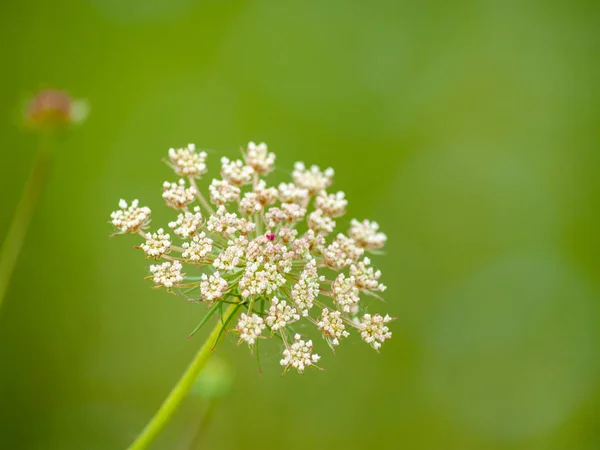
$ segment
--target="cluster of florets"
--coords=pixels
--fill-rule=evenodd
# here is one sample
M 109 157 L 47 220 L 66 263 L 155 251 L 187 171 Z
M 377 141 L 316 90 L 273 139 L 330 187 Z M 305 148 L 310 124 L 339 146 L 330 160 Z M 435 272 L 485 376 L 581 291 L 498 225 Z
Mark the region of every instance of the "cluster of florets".
M 135 233 L 144 239 L 139 246 L 148 258 L 159 261 L 150 266 L 150 278 L 155 285 L 195 302 L 205 302 L 213 311 L 226 303 L 235 303 L 235 313 L 224 321 L 255 352 L 261 339 L 277 335 L 283 343 L 281 365 L 286 369 L 295 368 L 299 373 L 316 364 L 320 357 L 314 353 L 312 340 L 306 340 L 293 329 L 298 321 L 310 322 L 332 349 L 355 330 L 362 339 L 376 350 L 392 335 L 388 327 L 391 317 L 367 313 L 361 293 L 376 297 L 386 289 L 379 281 L 382 272 L 372 267 L 370 258 L 364 253 L 382 248 L 387 240 L 376 222 L 351 220 L 348 234 L 334 234 L 337 219 L 345 214 L 348 203 L 343 192 L 327 192 L 333 182 L 334 170 L 296 163 L 292 175 L 293 182 L 270 186 L 261 178 L 274 170 L 275 156 L 264 143 L 249 142 L 240 159 L 221 158 L 220 179 L 213 179 L 208 188 L 208 199 L 203 196 L 196 183 L 207 171 L 205 152 L 198 152 L 193 144 L 181 149 L 169 149 L 168 162 L 180 179 L 163 184 L 163 198 L 167 206 L 178 211 L 178 215 L 168 224 L 177 242 L 163 228 L 148 233 L 151 211 L 135 200 L 129 205 L 122 199 L 110 218 L 118 234 Z
M 178 176 L 188 176 L 197 177 L 206 173 L 207 171 L 207 167 L 205 163 L 207 157 L 207 153 L 203 151 L 197 152 L 194 144 L 188 144 L 188 147 L 177 149 L 170 148 L 168 152 L 170 165 Z
M 125 200 L 121 199 L 119 202 L 119 209 L 111 213 L 111 221 L 116 231 L 115 234 L 134 233 L 138 233 L 148 228 L 150 222 L 151 210 L 147 207 L 139 207 L 139 200 L 133 200 L 130 206 L 128 204 Z

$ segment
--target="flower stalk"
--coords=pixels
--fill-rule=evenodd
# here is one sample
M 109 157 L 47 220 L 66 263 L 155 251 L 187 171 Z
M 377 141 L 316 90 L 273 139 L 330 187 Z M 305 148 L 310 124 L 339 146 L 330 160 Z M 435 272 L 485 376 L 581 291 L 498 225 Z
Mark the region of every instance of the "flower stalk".
M 47 179 L 51 165 L 52 155 L 48 146 L 40 145 L 20 199 L 0 251 L 0 306 L 1 306 L 9 286 L 10 280 L 23 245 L 32 218 L 36 207 L 37 202 Z
M 88 106 L 85 101 L 72 99 L 66 92 L 54 89 L 47 89 L 39 92 L 29 101 L 24 111 L 23 120 L 28 129 L 38 134 L 39 138 L 39 147 L 31 170 L 7 233 L 0 249 L 0 307 L 7 292 L 12 275 L 21 250 L 41 192 L 47 180 L 52 160 L 51 144 L 54 137 L 71 126 L 79 124 L 85 120 L 88 112 Z
M 143 450 L 148 448 L 158 435 L 162 431 L 181 403 L 187 396 L 192 388 L 198 376 L 206 364 L 226 327 L 239 308 L 239 304 L 233 303 L 228 306 L 221 319 L 216 325 L 176 385 L 171 391 L 158 410 L 137 438 L 127 450 Z

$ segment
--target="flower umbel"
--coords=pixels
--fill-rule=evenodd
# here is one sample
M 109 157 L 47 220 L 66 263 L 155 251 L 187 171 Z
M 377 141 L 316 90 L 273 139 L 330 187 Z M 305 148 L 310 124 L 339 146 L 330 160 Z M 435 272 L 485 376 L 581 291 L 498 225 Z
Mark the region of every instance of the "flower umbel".
M 184 274 L 181 273 L 182 265 L 179 261 L 169 262 L 168 261 L 158 265 L 151 265 L 150 270 L 155 285 L 159 286 L 163 286 L 170 290 L 172 287 L 179 285 L 184 278 Z
M 207 167 L 205 163 L 207 156 L 206 152 L 196 152 L 195 144 L 188 144 L 188 147 L 177 149 L 171 148 L 168 153 L 169 157 L 170 165 L 178 176 L 186 176 L 199 177 L 207 172 Z
M 125 200 L 121 199 L 119 202 L 119 209 L 111 213 L 111 221 L 116 230 L 116 234 L 125 233 L 138 233 L 147 228 L 150 222 L 151 210 L 147 207 L 139 207 L 139 202 L 137 199 L 132 201 L 130 207 Z
M 361 338 L 372 346 L 376 350 L 378 351 L 384 341 L 391 338 L 392 334 L 386 324 L 393 319 L 387 315 L 383 317 L 377 314 L 376 315 L 364 314 L 360 319 L 358 328 L 361 333 Z
M 165 234 L 163 229 L 159 228 L 156 233 L 148 234 L 145 242 L 141 246 L 148 258 L 160 259 L 164 255 L 170 252 L 171 248 L 171 240 L 169 234 Z
M 242 313 L 235 329 L 240 333 L 240 341 L 244 341 L 248 343 L 249 346 L 253 346 L 262 333 L 265 328 L 264 320 L 256 314 L 252 314 L 251 317 L 244 313 Z
M 388 327 L 391 317 L 368 313 L 363 294 L 378 297 L 386 288 L 379 281 L 382 273 L 373 267 L 365 252 L 382 248 L 386 239 L 376 222 L 352 220 L 348 234 L 334 233 L 336 223 L 345 214 L 348 202 L 343 192 L 327 192 L 333 182 L 334 170 L 296 163 L 292 174 L 293 182 L 270 186 L 262 177 L 274 170 L 275 154 L 269 152 L 265 143 L 251 143 L 242 152 L 241 159 L 221 158 L 220 179 L 214 179 L 206 189 L 208 202 L 196 184 L 207 172 L 207 154 L 196 150 L 194 145 L 169 150 L 167 163 L 179 178 L 177 182 L 164 182 L 163 197 L 168 206 L 178 212 L 169 225 L 172 235 L 160 228 L 154 232 L 147 232 L 152 211 L 135 200 L 130 205 L 121 199 L 118 210 L 110 215 L 117 234 L 133 233 L 142 236 L 144 240 L 140 247 L 147 257 L 159 261 L 149 268 L 154 284 L 191 301 L 205 303 L 212 313 L 226 303 L 237 305 L 223 327 L 238 333 L 240 340 L 257 352 L 260 340 L 276 336 L 282 341 L 281 365 L 287 370 L 293 368 L 301 373 L 318 362 L 321 357 L 313 352 L 313 341 L 304 338 L 294 330 L 296 323 L 306 322 L 312 324 L 332 350 L 355 331 L 365 342 L 378 351 L 391 334 Z

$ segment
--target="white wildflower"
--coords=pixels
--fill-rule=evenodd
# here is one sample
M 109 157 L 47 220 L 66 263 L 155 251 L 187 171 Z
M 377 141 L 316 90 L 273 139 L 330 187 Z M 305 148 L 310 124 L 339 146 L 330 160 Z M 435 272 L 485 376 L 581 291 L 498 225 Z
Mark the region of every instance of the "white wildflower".
M 147 207 L 139 207 L 139 202 L 137 199 L 132 201 L 131 206 L 128 206 L 128 203 L 122 199 L 119 202 L 119 207 L 120 209 L 111 213 L 111 221 L 114 227 L 122 233 L 136 233 L 146 228 L 150 222 L 151 210 Z
M 376 350 L 378 351 L 384 341 L 391 338 L 392 334 L 386 324 L 393 319 L 388 315 L 382 316 L 378 314 L 373 315 L 365 314 L 360 318 L 360 322 L 356 325 L 361 334 L 362 340 L 371 345 Z
M 341 272 L 337 277 L 332 285 L 332 295 L 335 302 L 339 309 L 347 313 L 356 314 L 359 310 L 357 305 L 360 299 L 358 289 L 355 285 L 355 278 L 351 276 L 347 277 Z
M 248 264 L 242 277 L 239 282 L 239 288 L 241 295 L 244 299 L 252 296 L 267 295 L 273 294 L 277 289 L 285 284 L 286 280 L 282 273 L 278 269 L 277 265 L 273 263 L 266 263 L 263 265 L 257 262 Z
M 288 244 L 292 242 L 297 238 L 298 232 L 297 230 L 284 227 L 279 230 L 278 235 L 281 240 L 284 244 Z
M 294 223 L 303 220 L 307 212 L 306 208 L 303 208 L 299 205 L 295 204 L 281 204 L 281 208 L 286 215 L 288 223 Z
M 326 236 L 332 233 L 335 227 L 336 223 L 333 219 L 324 215 L 320 209 L 318 209 L 309 214 L 307 220 L 309 228 L 319 235 Z
M 248 243 L 245 258 L 250 262 L 256 262 L 260 263 L 264 262 L 268 262 L 270 260 L 265 258 L 265 247 L 268 246 L 272 247 L 273 245 L 271 241 L 265 236 L 259 236 Z
M 263 207 L 271 205 L 275 203 L 279 197 L 279 194 L 277 189 L 273 187 L 267 187 L 265 180 L 260 180 L 254 188 L 254 192 L 257 196 L 258 201 L 260 202 Z
M 182 264 L 178 261 L 170 262 L 168 261 L 158 265 L 151 265 L 150 270 L 155 285 L 159 286 L 163 286 L 169 289 L 176 286 L 183 281 L 184 277 L 182 273 Z
M 364 252 L 364 249 L 357 246 L 354 240 L 340 233 L 337 235 L 336 240 L 331 243 L 324 251 L 324 260 L 326 265 L 335 269 L 340 269 L 348 266 L 362 256 Z
M 219 205 L 223 205 L 230 202 L 239 200 L 240 193 L 240 189 L 238 187 L 234 186 L 225 180 L 221 180 L 213 179 L 209 187 L 210 201 L 214 204 Z
M 179 211 L 176 220 L 170 222 L 171 235 L 160 229 L 153 233 L 147 232 L 151 211 L 136 200 L 130 206 L 121 199 L 119 209 L 110 215 L 117 233 L 139 233 L 146 241 L 140 245 L 148 258 L 164 259 L 149 267 L 155 284 L 193 301 L 229 303 L 227 297 L 235 298 L 244 312 L 232 327 L 251 348 L 261 339 L 280 335 L 285 347 L 280 363 L 286 371 L 293 367 L 300 372 L 317 363 L 319 356 L 313 353 L 313 341 L 303 339 L 292 330 L 299 321 L 299 329 L 309 324 L 317 328 L 324 341 L 333 349 L 349 335 L 350 327 L 357 328 L 363 339 L 377 350 L 391 334 L 387 326 L 390 316 L 359 314 L 361 293 L 377 297 L 386 287 L 380 283 L 381 272 L 373 268 L 369 258 L 364 257 L 365 251 L 381 248 L 387 239 L 375 222 L 352 220 L 348 235 L 335 233 L 336 220 L 346 212 L 348 202 L 343 192 L 328 193 L 335 173 L 332 168 L 322 171 L 318 167 L 296 162 L 291 179 L 274 187 L 261 177 L 274 171 L 275 155 L 269 152 L 266 144 L 250 142 L 242 152 L 243 160 L 221 159 L 221 179 L 213 179 L 207 191 L 216 211 L 197 190 L 195 179 L 207 174 L 206 153 L 197 151 L 193 144 L 177 149 L 170 149 L 167 163 L 181 179 L 174 183 L 164 182 L 163 196 L 167 205 Z M 189 276 L 184 273 L 184 264 L 193 267 Z M 201 212 L 200 207 L 206 207 L 206 217 Z
M 381 271 L 376 271 L 370 266 L 371 260 L 366 256 L 363 261 L 350 265 L 350 275 L 354 277 L 357 288 L 363 290 L 379 291 L 383 292 L 386 288 L 386 286 L 378 282 L 378 281 L 381 276 Z
M 173 229 L 175 234 L 183 238 L 187 238 L 196 234 L 202 225 L 202 216 L 200 212 L 200 207 L 196 206 L 193 213 L 187 211 L 178 215 L 177 220 L 169 223 L 169 227 Z
M 287 247 L 283 247 L 284 251 L 282 251 L 281 258 L 278 262 L 278 269 L 284 273 L 289 273 L 292 269 L 292 268 L 296 255 L 294 251 L 285 251 Z
M 256 314 L 252 314 L 252 316 L 242 313 L 237 324 L 236 329 L 240 334 L 240 341 L 245 341 L 251 346 L 253 346 L 258 338 L 261 336 L 262 332 L 266 327 L 262 318 Z
M 145 242 L 140 246 L 147 256 L 156 259 L 160 259 L 161 256 L 170 252 L 171 250 L 171 240 L 169 234 L 165 234 L 163 228 L 157 230 L 157 232 L 148 235 Z
M 263 235 L 256 238 L 249 243 L 246 255 L 247 260 L 251 262 L 276 262 L 280 260 L 288 249 L 280 244 L 273 243 L 268 237 Z
M 231 184 L 238 187 L 249 183 L 252 179 L 254 172 L 253 168 L 244 164 L 241 160 L 232 161 L 225 157 L 221 158 L 222 165 L 221 172 L 221 176 Z
M 182 254 L 182 258 L 193 263 L 197 263 L 204 260 L 212 252 L 213 240 L 206 236 L 205 232 L 201 232 L 199 235 L 195 235 L 190 242 L 184 242 L 182 245 L 183 250 Z
M 178 183 L 171 183 L 166 180 L 163 184 L 163 198 L 168 206 L 174 209 L 182 209 L 194 201 L 197 193 L 196 189 L 192 186 L 188 188 L 185 187 L 185 179 L 179 179 Z
M 237 239 L 228 241 L 228 246 L 218 255 L 213 264 L 216 269 L 227 271 L 232 271 L 241 264 L 245 254 L 246 249 L 248 245 L 248 239 L 244 236 L 242 236 Z
M 322 210 L 324 215 L 328 216 L 333 218 L 341 216 L 345 214 L 348 202 L 345 198 L 345 192 L 340 191 L 335 194 L 326 194 L 323 190 L 315 199 L 315 208 Z
M 312 254 L 319 254 L 323 253 L 325 244 L 325 238 L 321 235 L 317 234 L 312 230 L 309 229 L 301 238 L 299 238 L 292 242 L 292 247 L 298 258 L 306 259 Z
M 244 196 L 240 202 L 239 209 L 241 213 L 247 215 L 251 216 L 260 213 L 262 210 L 262 205 L 258 199 L 258 195 L 253 192 L 247 192 Z
M 301 312 L 302 316 L 306 317 L 313 306 L 314 301 L 318 296 L 320 292 L 320 282 L 323 278 L 318 276 L 316 265 L 316 261 L 312 258 L 305 266 L 301 274 L 298 282 L 294 286 L 291 293 L 291 298 L 294 302 L 298 310 Z
M 253 168 L 255 172 L 261 175 L 265 175 L 269 173 L 273 170 L 276 157 L 274 153 L 269 153 L 266 143 L 255 144 L 254 142 L 249 142 L 247 149 L 247 156 L 246 154 L 247 164 Z
M 280 199 L 282 203 L 293 203 L 305 208 L 308 204 L 310 198 L 308 189 L 298 187 L 293 183 L 280 183 L 278 187 L 279 195 Z
M 291 367 L 295 368 L 299 373 L 303 373 L 306 367 L 313 366 L 319 361 L 320 357 L 318 354 L 313 354 L 313 344 L 311 340 L 307 341 L 302 340 L 300 335 L 296 334 L 294 337 L 294 343 L 283 351 L 282 358 L 279 363 L 287 369 Z
M 322 172 L 318 166 L 312 165 L 308 170 L 302 162 L 297 162 L 294 166 L 294 170 L 292 174 L 294 182 L 298 187 L 307 189 L 312 196 L 328 188 L 333 183 L 334 170 L 329 168 Z
M 289 203 L 283 203 L 280 208 L 273 207 L 268 210 L 265 216 L 269 228 L 273 228 L 281 223 L 290 224 L 298 222 L 302 220 L 306 214 L 307 210 L 297 204 Z
M 319 329 L 323 334 L 324 338 L 333 346 L 339 345 L 339 340 L 350 335 L 345 329 L 344 323 L 342 319 L 342 313 L 339 311 L 331 311 L 325 307 L 317 324 Z
M 211 302 L 222 297 L 228 290 L 229 286 L 226 280 L 221 277 L 219 272 L 217 271 L 209 276 L 202 274 L 201 281 L 199 286 L 201 295 L 203 296 L 203 298 Z
M 238 233 L 244 235 L 251 233 L 255 227 L 254 223 L 242 218 L 240 218 L 234 213 L 228 213 L 224 206 L 220 206 L 215 215 L 210 215 L 207 225 L 207 230 L 214 233 L 222 234 L 228 236 Z
M 348 233 L 357 243 L 361 247 L 367 249 L 377 249 L 382 248 L 385 244 L 387 237 L 384 233 L 378 231 L 380 226 L 375 222 L 367 220 L 360 222 L 355 219 L 351 220 L 351 226 Z
M 267 224 L 269 228 L 273 228 L 282 223 L 286 222 L 288 216 L 281 209 L 276 207 L 271 207 L 265 215 L 265 219 L 267 220 Z
M 282 273 L 288 273 L 292 267 L 294 256 L 294 252 L 288 250 L 286 246 L 279 243 L 274 243 L 269 236 L 275 236 L 268 234 L 256 238 L 250 242 L 246 251 L 246 260 L 250 263 L 277 263 L 277 269 Z
M 273 297 L 266 319 L 266 322 L 273 331 L 285 328 L 289 324 L 300 320 L 300 316 L 295 308 L 287 304 L 286 300 L 280 300 L 276 297 Z
M 207 155 L 204 151 L 197 153 L 194 144 L 188 144 L 187 147 L 176 149 L 170 148 L 168 152 L 170 164 L 177 175 L 183 177 L 185 176 L 198 177 L 206 173 L 207 167 L 205 163 Z

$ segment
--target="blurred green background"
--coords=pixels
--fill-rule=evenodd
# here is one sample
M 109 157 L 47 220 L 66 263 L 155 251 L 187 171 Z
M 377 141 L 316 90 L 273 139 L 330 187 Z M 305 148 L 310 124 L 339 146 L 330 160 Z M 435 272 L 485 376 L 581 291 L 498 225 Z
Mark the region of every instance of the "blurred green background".
M 109 239 L 108 217 L 120 198 L 138 198 L 154 210 L 154 225 L 164 224 L 173 215 L 161 204 L 161 183 L 175 177 L 161 161 L 169 147 L 193 143 L 211 150 L 213 169 L 222 153 L 232 157 L 249 140 L 266 141 L 279 159 L 273 182 L 285 181 L 296 159 L 336 168 L 336 187 L 345 191 L 350 202 L 347 218 L 374 218 L 388 235 L 387 255 L 373 259 L 383 272 L 387 301 L 377 309 L 398 317 L 380 356 L 354 336 L 333 355 L 319 342 L 325 372 L 281 376 L 276 350 L 263 356 L 265 373 L 259 375 L 253 358 L 231 336 L 218 352 L 235 374 L 234 391 L 217 405 L 201 449 L 361 449 L 373 447 L 422 450 L 590 450 L 600 448 L 600 377 L 598 369 L 600 166 L 600 3 L 593 1 L 507 1 L 419 2 L 346 0 L 264 1 L 169 0 L 5 0 L 0 3 L 0 143 L 2 150 L 0 236 L 4 236 L 34 156 L 36 139 L 19 125 L 22 102 L 39 88 L 56 87 L 88 100 L 92 111 L 87 122 L 63 139 L 0 316 L 0 449 L 124 450 L 155 410 L 199 347 L 203 336 L 185 339 L 205 310 L 153 289 L 143 278 L 147 266 L 134 238 Z M 186 450 L 204 411 L 203 399 L 189 399 L 154 447 L 167 450 Z

